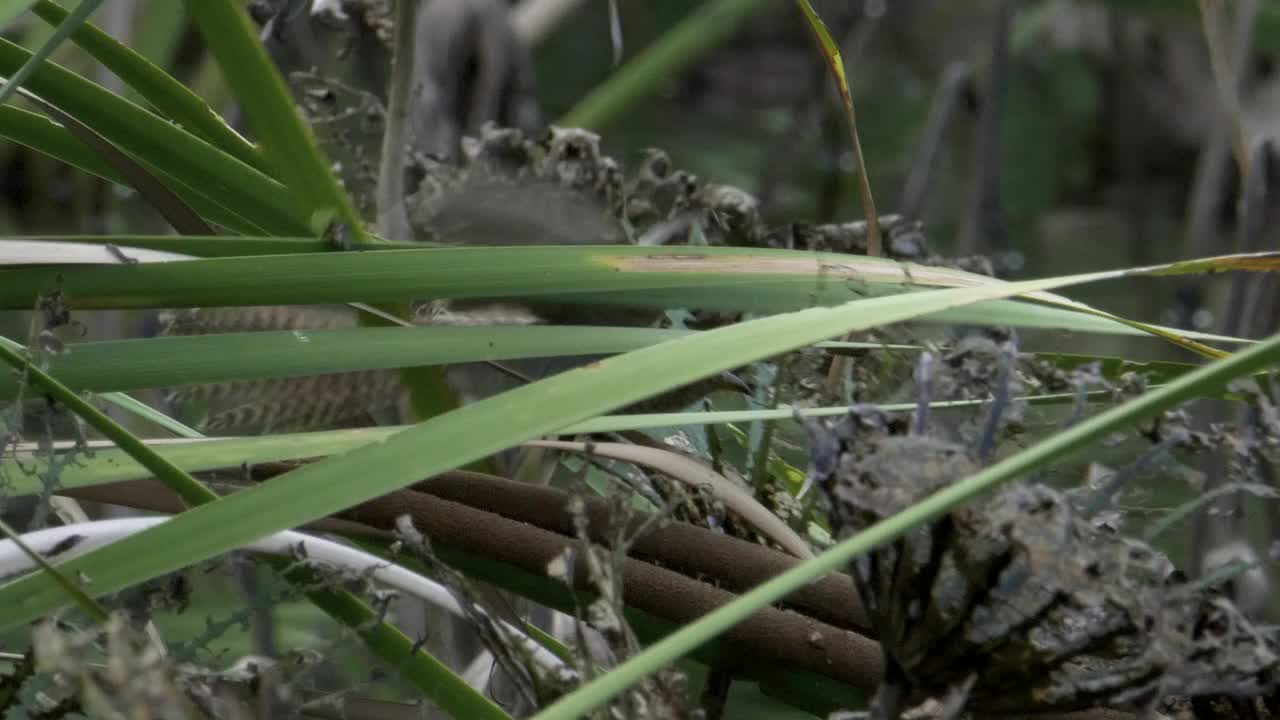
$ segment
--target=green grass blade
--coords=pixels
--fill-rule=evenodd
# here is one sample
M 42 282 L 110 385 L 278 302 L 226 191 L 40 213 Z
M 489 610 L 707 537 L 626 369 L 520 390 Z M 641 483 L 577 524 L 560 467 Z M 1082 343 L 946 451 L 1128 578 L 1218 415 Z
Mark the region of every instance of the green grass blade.
M 42 45 L 8 80 L 0 89 L 0 105 L 4 104 L 28 79 L 35 71 L 61 44 L 75 29 L 85 22 L 103 0 L 82 0 L 73 12 L 57 25 L 53 33 Z
M 43 115 L 10 106 L 0 107 L 0 136 L 33 149 L 89 173 L 122 185 L 126 184 L 122 177 L 103 159 L 86 147 L 67 130 Z
M 254 464 L 323 457 L 348 451 L 405 430 L 408 425 L 236 438 L 206 438 L 193 443 L 167 439 L 148 442 L 161 448 L 168 459 L 186 472 L 194 473 Z M 838 417 L 848 413 L 848 406 L 820 408 L 736 411 L 606 415 L 565 426 L 557 434 L 571 435 L 762 421 L 791 421 L 797 414 L 807 418 Z M 59 485 L 68 489 L 150 477 L 149 473 L 121 451 L 114 449 L 96 449 L 94 455 L 59 471 Z M 12 497 L 43 492 L 45 485 L 33 457 L 24 454 L 20 458 L 0 460 L 0 471 L 8 480 L 7 490 Z M 1068 404 L 1078 400 L 1074 392 L 1018 398 L 1031 404 Z M 990 401 L 984 400 L 931 402 L 930 408 L 940 410 L 981 406 Z M 916 406 L 915 402 L 877 405 L 883 412 L 912 412 Z M 1105 390 L 1085 394 L 1089 400 L 1109 401 L 1112 396 Z
M 669 413 L 604 415 L 574 424 L 563 429 L 560 433 L 567 435 L 616 432 L 677 427 L 745 423 L 757 421 L 792 421 L 797 415 L 806 418 L 839 417 L 849 413 L 849 406 L 794 408 L 730 411 L 704 411 Z M 1052 405 L 1069 404 L 1079 399 L 1076 393 L 1053 393 L 1049 394 L 1021 396 L 1014 400 L 1034 405 Z M 989 403 L 989 399 L 972 400 L 936 401 L 927 405 L 932 411 L 980 407 Z M 899 403 L 871 404 L 886 413 L 909 413 L 916 409 L 917 403 Z M 1091 391 L 1083 395 L 1089 401 L 1108 401 L 1114 396 L 1106 391 Z
M 189 255 L 196 258 L 207 258 L 333 252 L 332 244 L 324 240 L 312 237 L 240 236 L 219 235 L 215 236 L 129 235 L 68 235 L 64 236 L 22 236 L 23 240 L 111 245 L 165 251 Z M 402 250 L 423 249 L 423 242 L 389 242 L 368 248 L 368 250 Z M 0 137 L 3 136 L 3 108 L 0 108 Z
M 218 496 L 181 469 L 157 453 L 135 436 L 116 423 L 100 410 L 35 366 L 14 349 L 15 343 L 6 339 L 0 346 L 0 360 L 10 365 L 24 375 L 24 380 L 39 388 L 40 392 L 61 404 L 85 420 L 89 425 L 102 434 L 145 468 L 188 503 L 194 505 L 217 500 Z
M 808 0 L 794 0 L 806 19 L 807 25 L 817 41 L 828 66 L 831 70 L 842 98 L 847 98 L 851 95 L 847 79 L 843 60 L 838 43 L 832 38 L 826 26 Z M 851 115 L 851 103 L 846 103 L 846 109 Z
M 342 242 L 361 248 L 383 242 L 370 233 L 316 142 L 312 129 L 302 118 L 286 84 L 260 42 L 243 4 L 229 0 L 190 0 L 185 4 L 262 145 L 264 155 L 300 206 L 306 209 L 311 234 L 341 233 Z M 419 418 L 446 412 L 459 404 L 440 367 L 403 368 L 401 376 L 408 393 L 410 410 Z M 382 321 L 362 313 L 360 324 L 378 326 Z M 407 315 L 407 308 L 379 308 L 397 315 Z
M 832 72 L 842 103 L 849 129 L 851 145 L 867 230 L 867 255 L 882 256 L 883 250 L 879 222 L 858 132 L 855 108 L 839 46 L 831 36 L 823 22 L 808 0 L 795 0 L 801 10 L 812 33 L 815 37 L 826 62 Z
M 640 328 L 572 327 L 533 326 L 529 327 L 476 327 L 358 328 L 330 330 L 212 334 L 69 344 L 65 354 L 49 358 L 46 370 L 73 391 L 108 392 L 260 378 L 283 378 L 330 373 L 508 359 L 620 353 L 644 347 L 687 334 L 679 331 Z M 14 398 L 18 389 L 17 378 L 0 374 L 0 400 Z
M 71 36 L 72 41 L 86 51 L 160 112 L 234 157 L 264 173 L 271 175 L 257 148 L 237 133 L 194 92 L 140 54 L 119 42 L 92 24 L 84 23 L 76 27 Z M 52 0 L 37 0 L 32 11 L 50 25 L 60 25 L 68 17 L 68 11 Z
M 571 720 L 591 712 L 638 681 L 733 627 L 751 613 L 770 605 L 822 575 L 844 568 L 853 558 L 890 541 L 986 491 L 1044 465 L 1114 431 L 1153 416 L 1212 387 L 1221 387 L 1235 377 L 1257 371 L 1280 359 L 1280 334 L 1269 340 L 1197 370 L 1164 387 L 1106 411 L 931 495 L 921 502 L 862 531 L 814 559 L 791 569 L 664 639 L 535 715 L 533 720 Z
M 124 393 L 110 392 L 98 395 L 102 400 L 110 403 L 182 438 L 194 439 L 204 437 L 201 433 Z
M 365 603 L 347 591 L 321 588 L 309 590 L 306 594 L 316 605 L 347 626 L 356 630 L 373 651 L 391 667 L 399 671 L 442 708 L 459 718 L 481 717 L 491 720 L 510 720 L 504 711 L 482 694 L 469 687 L 464 681 L 433 657 L 420 651 L 405 635 L 389 625 Z M 82 418 L 191 505 L 207 508 L 221 504 L 217 495 L 70 390 L 30 363 L 12 348 L 12 340 L 0 344 L 0 359 L 23 372 L 31 383 Z M 301 588 L 315 587 L 317 579 L 313 573 L 281 558 L 270 563 Z M 62 592 L 67 592 L 65 576 L 50 569 L 46 572 L 25 576 L 45 578 Z M 89 576 L 96 582 L 97 574 Z M 93 593 L 98 587 L 90 586 Z
M 53 63 L 44 62 L 35 69 L 24 86 L 65 112 L 72 115 L 136 159 L 205 192 L 222 204 L 276 234 L 296 236 L 311 234 L 307 216 L 281 184 L 179 127 L 85 79 Z M 30 59 L 31 53 L 12 43 L 0 38 L 0 73 L 12 73 Z
M 129 183 L 107 162 L 77 139 L 67 130 L 44 116 L 10 106 L 0 106 L 0 138 L 6 138 L 48 156 L 96 176 L 126 187 Z M 251 235 L 263 234 L 262 228 L 229 210 L 203 194 L 152 166 L 143 163 L 150 171 L 163 178 L 174 192 L 204 217 L 214 223 L 233 230 Z M 165 236 L 169 245 L 176 248 L 183 238 Z M 76 239 L 77 242 L 90 242 L 99 235 Z
M 75 118 L 40 98 L 20 89 L 26 98 L 63 126 L 86 146 L 105 159 L 174 230 L 183 234 L 212 235 L 216 232 L 184 201 L 153 173 Z
M 347 451 L 371 442 L 381 441 L 406 427 L 373 428 L 239 438 L 215 438 L 184 440 L 168 438 L 148 442 L 171 462 L 188 473 L 195 473 L 247 463 L 254 464 L 328 455 Z M 150 477 L 149 472 L 121 450 L 95 448 L 94 457 L 62 469 L 59 474 L 59 486 L 68 489 Z M 34 458 L 25 456 L 19 459 L 0 459 L 0 470 L 8 482 L 5 491 L 14 497 L 42 492 L 46 489 Z
M 0 287 L 0 308 L 29 309 L 40 295 L 59 287 L 70 307 L 90 309 L 400 301 L 421 297 L 454 298 L 516 297 L 558 302 L 658 308 L 685 307 L 764 313 L 789 311 L 816 305 L 834 305 L 863 297 L 898 292 L 922 286 L 965 286 L 1003 284 L 982 276 L 861 256 L 720 247 L 683 248 L 677 256 L 668 248 L 629 246 L 547 246 L 539 247 L 456 248 L 213 259 L 176 263 L 125 266 L 28 268 L 9 271 Z M 1171 330 L 1125 320 L 1056 294 L 1032 293 L 1034 302 L 995 302 L 979 308 L 950 308 L 929 320 L 1132 334 L 1160 333 L 1162 337 L 1232 341 L 1216 336 Z M 1213 258 L 1210 265 L 1168 264 L 1144 270 L 1149 273 L 1274 269 L 1276 253 Z
M 1135 275 L 1138 271 L 1122 270 L 1014 283 L 1004 283 L 876 298 L 760 319 L 681 338 L 611 358 L 482 400 L 346 453 L 296 469 L 267 483 L 194 509 L 165 524 L 67 562 L 67 571 L 94 567 L 93 593 L 108 593 L 231 550 L 248 539 L 303 524 L 542 435 L 719 372 L 852 331 L 904 321 L 943 309 L 1012 295 Z M 60 597 L 41 575 L 27 577 L 0 587 L 0 628 L 27 621 L 57 608 Z
M 210 50 L 222 69 L 224 78 L 233 91 L 261 144 L 265 158 L 300 206 L 306 208 L 312 231 L 318 234 L 330 220 L 343 222 L 355 235 L 360 244 L 367 244 L 371 238 L 365 232 L 364 225 L 351 200 L 339 184 L 330 164 L 320 152 L 310 128 L 302 119 L 283 79 L 258 40 L 251 21 L 242 5 L 231 0 L 188 0 L 187 8 Z
M 154 424 L 167 430 L 180 437 L 189 438 L 199 438 L 203 436 L 198 432 L 131 397 L 122 393 L 109 392 L 99 396 L 102 400 L 109 402 Z M 0 335 L 0 346 L 19 354 L 26 353 L 26 347 Z M 2 382 L 17 380 L 6 373 Z M 0 467 L 0 477 L 3 477 L 4 470 Z
M 1048 351 L 1022 352 L 1023 356 L 1046 361 L 1064 370 L 1073 370 L 1087 364 L 1096 363 L 1101 377 L 1111 382 L 1120 382 L 1126 373 L 1137 373 L 1149 384 L 1162 384 L 1199 367 L 1196 363 L 1159 360 L 1145 360 L 1116 356 Z M 868 353 L 884 350 L 918 353 L 929 348 L 917 345 L 883 344 L 867 342 L 832 342 L 817 343 L 816 347 L 838 355 L 862 356 Z

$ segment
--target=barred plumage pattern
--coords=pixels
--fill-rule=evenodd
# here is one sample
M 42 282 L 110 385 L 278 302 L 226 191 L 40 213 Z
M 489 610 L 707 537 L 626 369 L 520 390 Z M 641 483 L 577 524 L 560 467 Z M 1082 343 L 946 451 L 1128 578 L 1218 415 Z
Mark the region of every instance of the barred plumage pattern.
M 422 180 L 407 201 L 410 221 L 419 240 L 466 244 L 499 245 L 632 242 L 681 243 L 694 221 L 706 241 L 714 245 L 854 249 L 865 236 L 865 224 L 765 226 L 752 196 L 736 188 L 701 183 L 690 173 L 675 169 L 664 152 L 651 148 L 630 175 L 600 150 L 600 138 L 586 130 L 556 128 L 543 138 L 533 140 L 517 130 L 488 126 L 477 139 L 465 141 L 461 167 L 418 158 Z M 180 415 L 212 433 L 313 430 L 367 424 L 382 413 L 394 412 L 403 394 L 397 371 L 380 370 L 315 376 L 226 382 L 173 389 L 167 396 Z M 648 310 L 472 301 L 461 303 L 424 298 L 416 304 L 415 324 L 481 325 L 551 323 L 644 326 L 660 317 Z M 176 310 L 162 314 L 162 334 L 179 335 L 348 328 L 357 326 L 355 313 L 344 307 L 267 306 Z M 678 389 L 626 409 L 635 413 L 682 409 L 713 390 L 742 388 L 719 376 Z M 930 263 L 918 224 L 887 216 L 882 222 L 890 236 L 889 255 Z M 472 364 L 462 382 L 483 396 L 511 386 L 512 380 L 492 368 Z M 540 376 L 543 369 L 564 370 L 572 363 L 564 358 L 531 363 Z
M 208 308 L 188 308 L 160 312 L 161 333 L 165 335 L 198 335 L 239 332 L 272 331 L 284 331 L 298 329 L 332 329 L 351 328 L 357 325 L 354 315 L 347 308 L 312 307 L 306 306 L 248 306 L 242 307 Z
M 380 414 L 394 412 L 403 393 L 398 371 L 390 370 L 363 371 L 290 378 L 263 378 L 177 387 L 166 394 L 165 400 L 178 414 L 210 434 L 239 434 L 255 432 L 295 432 L 367 425 Z M 223 333 L 355 328 L 355 313 L 342 308 L 276 306 L 236 308 L 186 309 L 162 312 L 160 319 L 162 335 L 193 335 Z

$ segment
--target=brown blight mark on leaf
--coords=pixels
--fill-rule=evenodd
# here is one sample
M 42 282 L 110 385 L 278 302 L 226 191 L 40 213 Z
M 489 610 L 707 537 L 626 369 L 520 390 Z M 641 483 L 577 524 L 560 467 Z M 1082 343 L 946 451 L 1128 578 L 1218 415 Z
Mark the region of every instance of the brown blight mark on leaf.
M 1268 272 L 1280 270 L 1280 253 L 1272 253 L 1267 256 L 1261 257 L 1246 257 L 1224 262 L 1217 266 L 1223 269 L 1230 269 L 1250 271 L 1264 271 Z
M 851 257 L 846 260 L 828 257 L 814 258 L 780 258 L 761 255 L 717 256 L 693 253 L 639 256 L 614 256 L 601 258 L 606 265 L 618 271 L 639 273 L 650 272 L 691 272 L 717 274 L 782 275 L 813 277 L 842 274 L 847 278 L 894 283 L 953 287 L 983 284 L 992 280 L 978 276 L 970 277 L 952 270 L 888 261 L 880 261 Z
M 1163 275 L 1177 275 L 1203 272 L 1210 275 L 1228 271 L 1271 272 L 1280 271 L 1280 252 L 1271 251 L 1265 252 L 1224 256 L 1205 260 L 1192 260 L 1172 263 L 1138 274 Z

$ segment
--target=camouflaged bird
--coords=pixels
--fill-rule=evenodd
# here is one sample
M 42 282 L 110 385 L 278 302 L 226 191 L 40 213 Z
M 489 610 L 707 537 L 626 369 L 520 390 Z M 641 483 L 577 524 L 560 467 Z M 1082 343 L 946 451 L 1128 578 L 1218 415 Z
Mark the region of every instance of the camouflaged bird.
M 167 391 L 165 401 L 180 419 L 213 435 L 234 435 L 264 432 L 297 432 L 358 427 L 401 420 L 405 392 L 399 371 L 381 369 L 290 378 L 264 378 L 187 386 Z M 331 330 L 357 327 L 355 314 L 343 308 L 267 306 L 257 307 L 177 310 L 161 313 L 162 334 L 173 336 L 239 332 Z M 748 391 L 747 386 L 731 374 L 725 373 L 628 406 L 627 412 L 666 412 L 686 407 L 713 391 Z M 481 388 L 474 377 L 450 375 L 453 383 L 468 400 L 515 386 L 519 382 L 496 371 Z M 437 311 L 424 324 L 462 324 L 474 321 L 474 314 Z M 510 364 L 528 370 L 530 365 L 545 370 L 567 369 L 567 364 L 552 365 L 546 360 Z
M 729 186 L 701 183 L 695 175 L 675 168 L 664 151 L 649 148 L 629 176 L 617 161 L 601 153 L 599 136 L 586 130 L 553 128 L 536 140 L 517 130 L 488 124 L 477 137 L 464 140 L 459 164 L 415 156 L 412 171 L 417 184 L 406 200 L 406 210 L 416 241 L 440 245 L 679 244 L 702 241 L 710 245 L 866 252 L 866 222 L 766 226 L 753 195 Z M 404 393 L 396 370 L 376 370 L 299 378 L 267 379 L 177 388 L 168 393 L 172 409 L 212 433 L 235 434 L 268 430 L 279 432 L 362 426 L 377 420 L 397 418 Z M 548 303 L 423 298 L 413 303 L 415 324 L 458 325 L 558 324 L 648 326 L 662 323 L 662 315 L 651 310 Z M 169 335 L 356 327 L 355 312 L 345 307 L 258 307 L 171 311 L 161 314 L 161 333 Z M 929 254 L 920 223 L 889 215 L 879 220 L 888 238 L 889 257 L 923 263 L 957 265 L 990 273 L 989 267 L 972 267 Z M 746 387 L 733 376 L 718 376 L 629 407 L 628 411 L 653 412 L 682 409 L 715 390 L 743 391 Z M 512 374 L 473 363 L 450 374 L 462 395 L 476 399 L 517 385 Z M 518 374 L 537 379 L 584 363 L 584 357 L 504 362 Z M 700 318 L 699 327 L 734 321 L 737 317 L 714 314 Z
M 539 141 L 530 140 L 518 131 L 488 126 L 480 138 L 466 141 L 461 165 L 418 159 L 419 186 L 407 200 L 411 224 L 419 241 L 449 245 L 606 244 L 630 242 L 652 225 L 697 209 L 697 185 L 690 174 L 670 170 L 670 163 L 660 151 L 650 151 L 634 178 L 626 182 L 616 162 L 600 153 L 598 136 L 585 131 L 554 129 Z M 166 396 L 174 413 L 211 433 L 290 432 L 361 426 L 398 416 L 404 393 L 397 370 L 373 370 L 297 378 L 274 378 L 173 388 Z M 503 301 L 423 299 L 413 303 L 415 325 L 598 324 L 644 326 L 657 323 L 662 315 L 651 311 Z M 185 309 L 160 313 L 160 334 L 171 335 L 356 328 L 356 314 L 348 307 L 272 307 Z M 721 376 L 687 386 L 630 407 L 631 412 L 681 409 L 716 389 L 742 390 L 745 386 L 731 376 Z M 464 395 L 473 399 L 514 386 L 518 382 L 498 371 L 473 365 L 451 376 Z M 520 373 L 537 378 L 581 364 L 582 358 L 556 359 L 507 363 Z

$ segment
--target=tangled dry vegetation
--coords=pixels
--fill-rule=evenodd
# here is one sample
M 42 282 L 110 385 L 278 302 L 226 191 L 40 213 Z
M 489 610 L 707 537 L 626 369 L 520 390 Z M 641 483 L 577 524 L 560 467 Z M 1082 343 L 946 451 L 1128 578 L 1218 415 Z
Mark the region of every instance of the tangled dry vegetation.
M 559 489 L 474 470 L 456 470 L 335 514 L 311 528 L 393 543 L 396 557 L 442 581 L 462 609 L 458 645 L 473 647 L 468 676 L 513 715 L 528 715 L 637 654 L 649 640 L 697 618 L 800 562 L 800 558 L 890 517 L 1037 438 L 1073 426 L 1101 405 L 1136 397 L 1163 377 L 1156 365 L 1090 362 L 1062 353 L 1028 353 L 1015 329 L 895 327 L 845 337 L 842 347 L 810 347 L 625 408 L 631 413 L 682 410 L 726 391 L 768 406 L 849 406 L 835 422 L 806 422 L 803 435 L 742 438 L 722 430 L 584 434 L 576 457 L 510 463 L 510 469 L 561 473 Z M 943 515 L 792 595 L 727 632 L 698 698 L 683 668 L 667 667 L 614 700 L 598 717 L 653 718 L 720 717 L 733 673 L 761 659 L 831 684 L 789 698 L 820 713 L 849 704 L 846 697 L 820 695 L 835 685 L 866 693 L 872 719 L 1040 716 L 1087 711 L 1088 717 L 1275 718 L 1280 711 L 1280 637 L 1267 621 L 1269 587 L 1262 560 L 1243 543 L 1201 568 L 1198 553 L 1164 548 L 1172 529 L 1201 514 L 1230 525 L 1242 516 L 1241 499 L 1280 500 L 1272 470 L 1280 455 L 1280 397 L 1264 377 L 1234 383 L 1227 394 L 1248 409 L 1233 422 L 1207 422 L 1190 405 L 1108 439 L 1107 448 L 1127 448 L 1092 463 L 1049 468 Z M 206 618 L 204 628 L 185 644 L 159 642 L 155 620 L 184 613 L 202 576 L 245 583 L 248 555 L 223 558 L 132 590 L 115 599 L 124 611 L 96 631 L 66 617 L 37 625 L 32 646 L 0 682 L 0 708 L 34 717 L 390 717 L 416 713 L 419 708 L 373 700 L 372 692 L 397 687 L 397 667 L 368 672 L 353 645 L 366 626 L 270 657 L 248 656 L 229 664 L 217 648 L 220 637 L 315 589 L 350 589 L 387 617 L 397 617 L 397 598 L 364 573 L 334 568 L 298 545 L 287 560 L 291 570 L 305 570 L 311 585 L 244 591 L 255 603 Z M 631 169 L 603 153 L 599 135 L 562 127 L 539 135 L 487 122 L 459 143 L 458 157 L 409 152 L 403 212 L 415 242 L 466 245 L 606 243 L 672 247 L 706 245 L 866 254 L 866 222 L 768 224 L 753 193 L 680 171 L 666 152 L 650 148 Z M 173 388 L 164 396 L 170 410 L 209 434 L 284 433 L 404 421 L 404 378 L 392 369 L 291 379 L 259 379 Z M 343 182 L 367 217 L 377 213 L 378 166 L 369 149 L 387 123 L 376 97 L 312 72 L 293 76 L 308 120 L 342 165 Z M 715 312 L 659 313 L 628 308 L 423 298 L 412 305 L 414 324 L 439 326 L 586 325 L 709 329 L 740 321 L 744 315 Z M 170 310 L 159 316 L 158 333 L 171 336 L 357 327 L 349 308 L 272 307 Z M 988 256 L 943 257 L 930 249 L 922 221 L 894 215 L 878 218 L 890 259 L 995 277 L 1002 268 Z M 584 361 L 474 364 L 453 368 L 451 379 L 466 399 L 486 397 Z M 70 426 L 84 451 L 84 431 L 51 401 L 4 425 L 4 447 Z M 672 465 L 619 462 L 610 442 L 689 460 L 734 487 L 721 491 L 677 478 Z M 220 469 L 201 476 L 218 493 L 241 490 L 308 463 L 299 460 Z M 162 513 L 183 507 L 136 482 L 64 492 L 79 499 L 120 501 Z M 553 671 L 512 630 L 531 618 L 568 646 Z M 1140 481 L 1154 477 L 1193 498 L 1152 519 Z M 348 3 L 370 11 L 363 21 L 385 45 L 392 37 L 384 3 Z M 74 320 L 54 303 L 43 313 L 45 349 L 58 352 L 56 331 Z M 734 492 L 767 509 L 779 532 L 745 513 Z M 58 481 L 55 467 L 33 515 L 42 526 Z M 516 575 L 553 581 L 525 584 L 522 599 L 506 584 Z M 75 549 L 77 538 L 44 551 L 53 560 Z M 903 401 L 908 411 L 886 411 L 871 402 Z M 528 598 L 560 613 L 531 612 Z M 1199 472 L 1210 459 L 1221 472 Z
M 1197 431 L 1185 411 L 1170 413 L 1127 437 L 1150 447 L 1128 466 L 1074 476 L 1038 477 L 966 506 L 853 563 L 847 576 L 837 576 L 744 624 L 729 639 L 877 693 L 872 715 L 893 718 L 909 708 L 929 716 L 1081 710 L 1100 707 L 1175 714 L 1190 706 L 1218 717 L 1267 717 L 1273 710 L 1280 658 L 1273 630 L 1249 618 L 1233 604 L 1231 580 L 1257 568 L 1236 566 L 1225 583 L 1189 582 L 1167 557 L 1142 540 L 1118 504 L 1142 474 L 1214 453 L 1232 458 L 1223 487 L 1275 499 L 1269 472 L 1280 444 L 1275 398 L 1246 381 L 1232 388 L 1253 409 L 1245 425 L 1216 424 Z M 577 609 L 571 670 L 590 678 L 639 649 L 624 606 L 685 622 L 793 562 L 716 499 L 635 470 L 629 473 L 665 510 L 657 516 L 636 516 L 618 498 L 600 500 L 475 474 L 452 474 L 346 511 L 340 518 L 397 534 L 409 552 L 447 578 L 472 612 L 468 622 L 494 657 L 514 707 L 537 708 L 567 690 L 572 682 L 546 673 L 491 620 L 510 615 L 509 602 L 440 564 L 420 532 L 446 545 L 485 552 L 597 596 Z M 1099 363 L 1074 366 L 1022 351 L 1012 330 L 957 329 L 943 339 L 923 337 L 922 353 L 895 366 L 868 356 L 851 369 L 854 396 L 910 397 L 914 411 L 895 414 L 856 404 L 839 422 L 809 425 L 808 476 L 814 494 L 756 492 L 770 509 L 799 528 L 815 517 L 838 538 L 857 532 L 991 462 L 1028 431 L 1045 432 L 1046 417 L 1030 412 L 1024 396 L 1060 392 L 1074 396 L 1074 411 L 1046 421 L 1065 427 L 1084 418 L 1091 402 L 1136 396 L 1147 387 L 1142 372 L 1106 373 Z M 587 132 L 558 130 L 542 140 L 529 140 L 517 131 L 490 128 L 467 148 L 465 165 L 423 170 L 427 225 L 458 206 L 453 200 L 479 201 L 510 190 L 606 210 L 597 220 L 632 238 L 658 236 L 673 246 L 689 242 L 859 251 L 864 224 L 764 226 L 742 190 L 698 183 L 656 151 L 628 178 Z M 116 710 L 235 717 L 268 685 L 279 708 L 317 708 L 332 700 L 299 690 L 314 683 L 324 652 L 274 660 L 248 659 L 220 672 L 168 658 L 139 630 L 153 613 L 175 605 L 172 584 L 147 593 L 130 627 L 117 621 L 104 636 L 46 624 L 23 669 L 53 679 L 28 706 L 36 717 L 53 717 L 108 698 Z M 291 430 L 341 426 L 346 419 L 324 409 L 371 405 L 398 397 L 364 373 L 295 381 L 265 381 L 183 389 L 170 400 L 229 402 L 231 415 L 212 415 L 207 428 L 223 430 L 226 416 L 259 425 L 279 396 L 297 417 L 269 416 Z M 245 311 L 183 311 L 170 315 L 169 333 L 312 328 L 341 316 L 279 307 Z M 841 400 L 828 381 L 834 356 L 811 349 L 775 360 L 774 401 L 801 407 Z M 670 670 L 616 702 L 613 713 L 627 717 L 694 717 L 680 674 Z M 930 255 L 919 224 L 885 217 L 890 250 L 904 260 L 990 270 L 979 257 L 952 261 Z M 424 304 L 421 321 L 492 311 L 491 306 Z M 321 582 L 361 588 L 379 608 L 389 599 L 363 579 L 326 571 Z M 268 465 L 220 475 L 222 483 L 257 482 L 291 467 Z M 96 644 L 111 658 L 104 668 L 77 661 L 82 643 Z M 936 411 L 934 402 L 989 400 L 981 411 Z M 7 680 L 10 691 L 31 692 L 21 672 Z M 735 318 L 694 316 L 689 323 L 705 326 Z M 909 342 L 914 333 L 899 329 L 892 341 Z M 883 335 L 850 339 L 884 343 Z

